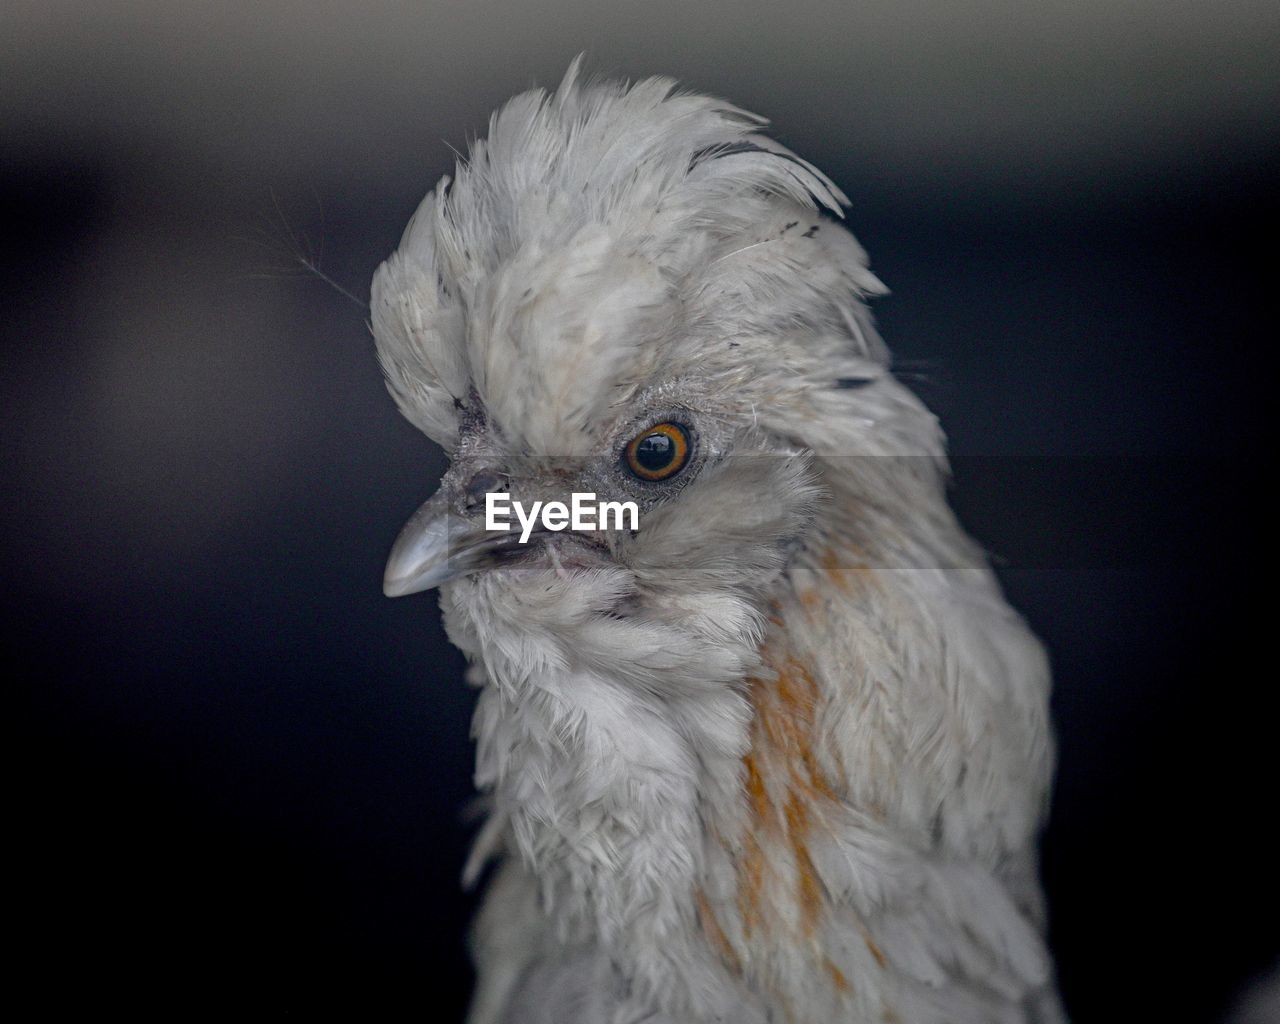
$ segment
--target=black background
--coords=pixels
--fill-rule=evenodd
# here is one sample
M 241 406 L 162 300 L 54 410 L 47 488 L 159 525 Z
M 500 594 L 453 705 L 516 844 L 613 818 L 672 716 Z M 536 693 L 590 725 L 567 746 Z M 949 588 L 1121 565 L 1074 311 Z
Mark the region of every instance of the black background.
M 137 4 L 17 6 L 5 14 L 0 193 L 3 204 L 3 625 L 14 699 L 6 824 L 17 979 L 45 1003 L 192 1014 L 214 1005 L 307 1017 L 350 1005 L 429 1020 L 460 1021 L 470 984 L 463 934 L 474 903 L 457 882 L 469 834 L 471 697 L 430 595 L 388 602 L 380 593 L 381 563 L 402 520 L 432 491 L 443 456 L 397 416 L 382 387 L 362 309 L 296 266 L 300 252 L 360 297 L 419 199 L 498 101 L 536 81 L 551 85 L 579 48 L 596 70 L 635 75 L 662 71 L 774 117 L 778 137 L 827 171 L 854 200 L 848 220 L 894 293 L 876 311 L 902 373 L 941 414 L 955 453 L 955 503 L 1054 658 L 1061 769 L 1043 855 L 1062 990 L 1075 1020 L 1214 1020 L 1276 955 L 1271 554 L 1270 351 L 1276 339 L 1277 135 L 1276 16 L 1246 3 L 1225 19 L 1206 6 L 889 5 L 575 11 L 566 6 L 237 5 L 184 12 Z

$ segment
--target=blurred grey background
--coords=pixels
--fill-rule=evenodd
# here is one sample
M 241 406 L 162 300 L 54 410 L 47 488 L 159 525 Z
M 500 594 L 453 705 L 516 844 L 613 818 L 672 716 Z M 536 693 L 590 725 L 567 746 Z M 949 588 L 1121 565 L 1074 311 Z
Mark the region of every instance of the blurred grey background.
M 459 891 L 470 769 L 468 694 L 431 596 L 389 603 L 380 596 L 381 562 L 402 520 L 432 490 L 443 456 L 396 416 L 382 387 L 359 300 L 416 204 L 505 98 L 534 84 L 553 86 L 579 50 L 593 72 L 637 77 L 660 72 L 771 117 L 777 138 L 827 171 L 854 200 L 847 219 L 893 292 L 876 310 L 901 372 L 941 414 L 957 454 L 955 499 L 967 523 L 995 553 L 1007 590 L 1054 652 L 1062 765 L 1045 855 L 1054 945 L 1068 1006 L 1077 1020 L 1216 1020 L 1276 954 L 1273 822 L 1273 770 L 1263 767 L 1273 670 L 1262 656 L 1271 613 L 1252 593 L 1263 571 L 1264 417 L 1273 388 L 1263 360 L 1275 341 L 1276 184 L 1280 181 L 1280 4 L 1145 0 L 592 4 L 568 0 L 450 3 L 8 3 L 0 11 L 0 193 L 5 214 L 0 409 L 4 431 L 4 627 L 18 714 L 9 817 L 21 975 L 49 1007 L 87 1004 L 179 1013 L 224 1003 L 279 1016 L 351 1004 L 459 1021 L 470 983 L 462 936 L 473 898 Z M 357 302 L 301 268 L 314 263 Z

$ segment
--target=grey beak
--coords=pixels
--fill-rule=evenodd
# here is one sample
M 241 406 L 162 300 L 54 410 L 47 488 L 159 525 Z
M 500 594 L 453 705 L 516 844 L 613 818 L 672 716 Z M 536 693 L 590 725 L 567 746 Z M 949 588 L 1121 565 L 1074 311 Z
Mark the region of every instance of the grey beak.
M 451 512 L 443 492 L 438 492 L 415 512 L 398 535 L 389 556 L 384 575 L 383 590 L 388 597 L 399 597 L 427 590 L 487 565 L 491 552 L 509 544 L 510 534 L 492 534 Z

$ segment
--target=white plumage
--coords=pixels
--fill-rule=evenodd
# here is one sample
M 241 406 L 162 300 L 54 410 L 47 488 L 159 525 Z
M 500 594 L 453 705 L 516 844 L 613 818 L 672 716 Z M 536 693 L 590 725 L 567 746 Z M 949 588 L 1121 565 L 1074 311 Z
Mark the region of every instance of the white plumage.
M 493 116 L 487 140 L 426 198 L 373 283 L 373 328 L 389 387 L 403 414 L 454 456 L 440 490 L 405 527 L 387 569 L 388 594 L 440 585 L 448 633 L 473 662 L 478 784 L 492 802 L 469 872 L 500 859 L 473 936 L 479 977 L 471 1024 L 970 1022 L 1059 1020 L 1034 854 L 1052 765 L 1046 658 L 946 505 L 943 441 L 933 416 L 893 376 L 863 299 L 884 291 L 855 240 L 832 216 L 848 201 L 819 171 L 759 134 L 763 121 L 715 99 L 678 92 L 670 80 L 582 84 L 574 64 L 556 93 L 526 92 Z M 477 496 L 501 486 L 519 500 L 564 499 L 571 490 L 639 502 L 642 527 L 633 535 L 544 534 L 525 550 L 485 535 Z M 681 424 L 694 453 L 669 483 L 636 479 L 619 459 L 629 440 L 660 422 Z

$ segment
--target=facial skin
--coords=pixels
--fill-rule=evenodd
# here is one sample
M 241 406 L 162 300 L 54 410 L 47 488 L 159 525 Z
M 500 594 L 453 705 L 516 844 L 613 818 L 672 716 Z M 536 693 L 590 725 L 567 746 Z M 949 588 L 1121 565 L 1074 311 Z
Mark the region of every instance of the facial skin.
M 599 443 L 589 455 L 577 457 L 513 454 L 477 402 L 464 418 L 457 449 L 439 492 L 405 528 L 388 565 L 387 592 L 400 595 L 443 583 L 476 587 L 475 575 L 486 575 L 490 587 L 526 588 L 539 573 L 569 579 L 606 574 L 622 582 L 611 615 L 664 615 L 664 594 L 712 589 L 750 595 L 763 593 L 812 517 L 813 474 L 805 457 L 754 428 L 741 417 L 707 410 L 698 389 L 673 383 L 643 393 L 623 414 L 601 427 Z M 518 532 L 496 533 L 484 530 L 485 495 L 489 490 L 506 492 L 527 506 L 536 501 L 569 503 L 572 493 L 592 492 L 599 501 L 632 501 L 640 509 L 638 530 L 536 532 L 527 544 L 520 544 Z M 660 424 L 678 424 L 688 438 L 687 461 L 666 479 L 643 479 L 627 464 L 628 443 Z

